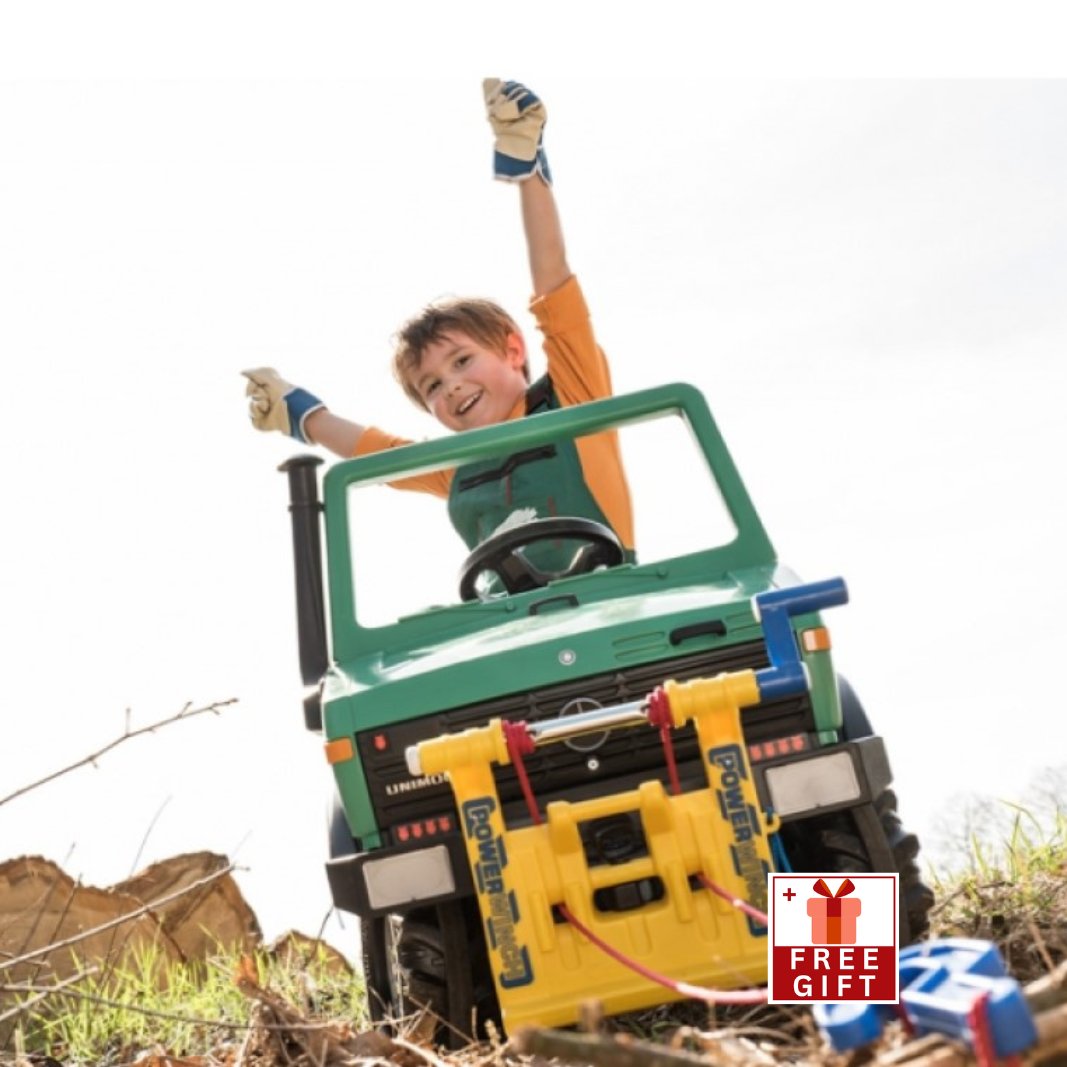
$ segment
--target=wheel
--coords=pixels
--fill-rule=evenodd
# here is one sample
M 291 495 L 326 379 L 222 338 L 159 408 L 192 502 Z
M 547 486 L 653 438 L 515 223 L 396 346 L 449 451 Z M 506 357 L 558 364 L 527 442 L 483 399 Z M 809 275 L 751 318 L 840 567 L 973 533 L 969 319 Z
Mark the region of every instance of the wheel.
M 477 913 L 462 901 L 452 901 L 412 912 L 404 916 L 392 915 L 361 920 L 364 974 L 371 1020 L 399 1030 L 404 1022 L 424 1012 L 430 1021 L 426 1033 L 438 1044 L 459 1050 L 483 1035 L 486 1019 L 500 1020 Z
M 543 587 L 550 581 L 590 572 L 600 566 L 616 566 L 625 561 L 625 552 L 618 538 L 610 528 L 596 521 L 575 517 L 534 520 L 493 535 L 473 550 L 461 567 L 459 593 L 462 601 L 478 600 L 477 579 L 485 572 L 497 575 L 508 595 Z M 542 570 L 521 553 L 521 549 L 534 545 L 567 540 L 585 542 L 558 570 Z
M 361 920 L 364 975 L 367 988 L 368 1008 L 372 1021 L 386 1024 L 393 1028 L 402 1029 L 405 1022 L 425 1009 L 428 1013 L 447 1018 L 447 995 L 445 987 L 444 956 L 439 930 L 434 926 L 394 914 Z
M 874 803 L 882 829 L 893 855 L 895 868 L 899 875 L 899 884 L 902 914 L 907 920 L 906 928 L 902 923 L 902 945 L 917 941 L 926 934 L 929 928 L 929 914 L 934 902 L 934 895 L 931 889 L 923 883 L 917 860 L 921 845 L 916 835 L 905 830 L 897 812 L 897 800 L 892 790 L 885 790 Z
M 907 917 L 907 926 L 902 925 L 902 945 L 919 939 L 927 932 L 929 925 L 929 912 L 933 903 L 933 892 L 923 883 L 917 861 L 921 845 L 916 835 L 906 831 L 898 815 L 896 794 L 891 790 L 886 790 L 873 802 L 880 827 L 892 856 L 893 869 L 899 873 L 902 918 Z M 838 682 L 842 711 L 842 736 L 846 741 L 874 735 L 874 730 L 863 706 L 851 685 L 844 676 L 838 675 Z
M 470 1044 L 472 1031 L 482 1038 L 487 1019 L 501 1024 L 496 990 L 490 974 L 484 936 L 476 902 L 473 898 L 413 910 L 405 915 L 392 914 L 360 919 L 363 970 L 370 1020 L 393 1030 L 403 1029 L 403 1022 L 425 1016 L 429 1034 L 438 1044 L 458 1049 Z M 328 824 L 330 858 L 353 854 L 357 847 L 349 831 L 339 797 L 332 796 Z
M 782 842 L 794 870 L 853 874 L 896 871 L 899 875 L 900 909 L 900 942 L 902 947 L 921 938 L 929 928 L 929 913 L 934 900 L 932 891 L 923 883 L 917 862 L 919 843 L 916 836 L 905 831 L 897 814 L 896 795 L 890 790 L 885 790 L 872 804 L 786 824 L 781 831 Z

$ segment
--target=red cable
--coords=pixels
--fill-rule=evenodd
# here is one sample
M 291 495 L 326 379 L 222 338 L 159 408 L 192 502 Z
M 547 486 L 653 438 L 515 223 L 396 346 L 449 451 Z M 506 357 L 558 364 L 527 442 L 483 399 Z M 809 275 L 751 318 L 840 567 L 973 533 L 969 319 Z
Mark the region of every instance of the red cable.
M 540 825 L 543 821 L 527 775 L 522 756 L 534 751 L 535 746 L 525 722 L 511 722 L 506 720 L 501 723 L 510 759 L 515 768 L 528 810 L 535 825 Z
M 682 792 L 678 775 L 671 735 L 671 727 L 669 722 L 663 721 L 660 725 L 660 737 L 664 748 L 668 771 L 668 775 L 672 792 L 676 796 Z
M 710 880 L 706 875 L 701 872 L 697 876 L 702 885 L 722 898 L 764 927 L 768 925 L 768 915 L 747 902 L 734 896 L 718 885 Z
M 563 916 L 582 935 L 612 958 L 652 981 L 687 997 L 711 1003 L 753 1004 L 767 1002 L 768 989 L 726 991 L 709 989 L 678 981 L 653 970 L 626 956 L 605 942 L 579 921 L 565 904 L 559 904 L 558 909 Z

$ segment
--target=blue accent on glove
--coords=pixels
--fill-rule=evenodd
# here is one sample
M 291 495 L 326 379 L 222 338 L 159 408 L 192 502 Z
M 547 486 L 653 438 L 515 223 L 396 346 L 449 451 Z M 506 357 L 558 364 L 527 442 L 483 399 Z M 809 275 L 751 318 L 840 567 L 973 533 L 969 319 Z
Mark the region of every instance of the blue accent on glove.
M 308 416 L 313 412 L 326 406 L 320 399 L 302 388 L 296 387 L 284 395 L 283 400 L 286 405 L 290 427 L 289 432 L 291 437 L 303 444 L 312 444 L 304 432 L 304 423 Z
M 494 150 L 493 165 L 494 175 L 497 179 L 513 181 L 521 181 L 535 174 L 540 174 L 548 185 L 552 184 L 551 175 L 542 145 L 538 144 L 537 154 L 533 161 L 524 161 L 504 154 Z
M 543 144 L 543 140 L 539 138 L 536 160 L 536 172 L 539 173 L 547 185 L 552 186 L 552 179 L 551 174 Z
M 535 174 L 539 174 L 548 185 L 552 185 L 552 178 L 543 143 L 543 135 L 539 138 L 535 158 L 531 161 L 518 159 L 494 150 L 493 166 L 495 178 L 503 180 L 516 181 L 525 180 Z
M 502 82 L 501 87 L 502 95 L 507 99 L 516 103 L 520 114 L 531 106 L 540 102 L 540 98 L 531 90 L 522 84 L 513 80 Z

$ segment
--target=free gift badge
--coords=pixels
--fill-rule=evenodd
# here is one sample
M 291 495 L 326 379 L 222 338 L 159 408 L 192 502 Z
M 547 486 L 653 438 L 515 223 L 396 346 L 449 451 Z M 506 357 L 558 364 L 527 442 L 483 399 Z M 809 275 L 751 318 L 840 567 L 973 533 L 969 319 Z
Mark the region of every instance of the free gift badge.
M 898 876 L 894 874 L 829 874 L 768 874 L 768 963 L 770 1003 L 861 1001 L 874 1004 L 899 1002 L 898 936 Z

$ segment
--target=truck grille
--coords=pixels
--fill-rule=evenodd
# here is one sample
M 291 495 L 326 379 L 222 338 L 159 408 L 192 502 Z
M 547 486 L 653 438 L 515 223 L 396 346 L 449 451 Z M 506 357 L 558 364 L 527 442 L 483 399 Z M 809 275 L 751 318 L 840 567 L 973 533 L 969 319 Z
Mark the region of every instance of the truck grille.
M 383 831 L 400 823 L 412 822 L 454 809 L 449 784 L 412 781 L 403 758 L 406 748 L 428 738 L 481 726 L 493 718 L 531 722 L 558 717 L 571 701 L 583 700 L 583 711 L 596 704 L 607 706 L 639 700 L 668 679 L 682 681 L 750 668 L 759 670 L 768 663 L 764 643 L 757 641 L 587 677 L 529 692 L 516 693 L 388 727 L 389 749 L 379 752 L 372 740 L 381 730 L 362 732 L 356 738 L 378 822 Z M 638 727 L 614 730 L 593 750 L 578 751 L 564 744 L 547 745 L 523 760 L 534 793 L 541 805 L 562 797 L 574 800 L 620 792 L 650 778 L 665 778 L 666 768 L 662 745 L 657 730 Z M 743 711 L 746 740 L 751 741 L 814 730 L 813 716 L 807 693 Z M 689 726 L 672 734 L 681 777 L 702 775 L 694 728 Z M 525 810 L 516 773 L 511 766 L 495 768 L 497 786 L 506 816 L 521 816 Z M 593 739 L 587 737 L 578 742 L 587 748 Z

